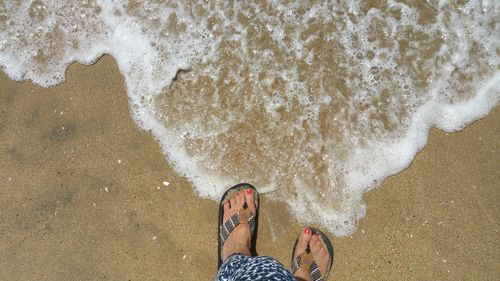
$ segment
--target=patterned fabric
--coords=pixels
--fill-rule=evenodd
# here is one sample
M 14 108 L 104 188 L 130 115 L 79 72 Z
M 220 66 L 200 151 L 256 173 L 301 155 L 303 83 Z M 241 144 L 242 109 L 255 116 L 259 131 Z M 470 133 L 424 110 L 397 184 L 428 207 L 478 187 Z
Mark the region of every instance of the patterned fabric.
M 264 281 L 262 280 L 270 281 L 296 281 L 292 274 L 283 265 L 273 258 L 265 256 L 257 256 L 251 257 L 240 254 L 234 254 L 227 258 L 220 268 L 215 281 Z

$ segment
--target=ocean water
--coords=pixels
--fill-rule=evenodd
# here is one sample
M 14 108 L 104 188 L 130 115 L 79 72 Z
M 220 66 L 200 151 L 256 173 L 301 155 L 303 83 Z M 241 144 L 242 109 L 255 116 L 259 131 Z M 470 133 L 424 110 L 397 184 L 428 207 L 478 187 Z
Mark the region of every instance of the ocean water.
M 305 1 L 215 1 L 211 0 L 161 1 L 118 0 L 100 1 L 0 0 L 0 66 L 13 80 L 27 80 L 46 87 L 63 82 L 66 68 L 74 61 L 89 65 L 106 53 L 114 57 L 125 80 L 132 114 L 139 127 L 151 131 L 161 146 L 166 157 L 178 173 L 188 178 L 199 195 L 217 200 L 226 188 L 238 182 L 250 182 L 273 198 L 288 203 L 290 210 L 301 223 L 319 223 L 339 237 L 351 234 L 366 211 L 361 195 L 380 184 L 385 178 L 406 168 L 426 142 L 429 129 L 433 126 L 449 132 L 460 130 L 474 121 L 485 116 L 500 101 L 500 2 L 493 0 L 447 1 L 437 0 L 365 1 L 357 0 Z

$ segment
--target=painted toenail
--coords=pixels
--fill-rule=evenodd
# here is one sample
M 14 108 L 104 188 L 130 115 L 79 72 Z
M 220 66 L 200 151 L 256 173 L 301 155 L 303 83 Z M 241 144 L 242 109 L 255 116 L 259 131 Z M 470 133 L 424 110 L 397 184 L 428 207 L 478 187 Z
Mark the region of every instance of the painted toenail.
M 246 191 L 248 195 L 249 193 L 249 195 L 253 193 L 253 190 L 252 189 L 247 189 Z
M 304 231 L 304 233 L 309 234 L 311 234 L 311 229 L 309 228 L 305 228 Z

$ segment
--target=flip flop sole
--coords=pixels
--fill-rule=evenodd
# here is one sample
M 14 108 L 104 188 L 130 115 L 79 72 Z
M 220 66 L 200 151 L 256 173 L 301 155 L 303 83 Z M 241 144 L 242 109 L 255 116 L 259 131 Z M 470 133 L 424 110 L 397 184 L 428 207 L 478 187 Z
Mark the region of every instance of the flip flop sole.
M 218 270 L 223 263 L 222 256 L 222 251 L 220 235 L 221 226 L 223 225 L 223 220 L 224 204 L 231 199 L 234 195 L 238 193 L 242 190 L 250 188 L 253 190 L 255 206 L 256 206 L 255 224 L 254 233 L 252 233 L 251 242 L 251 247 L 250 251 L 252 255 L 257 255 L 256 250 L 256 235 L 258 227 L 259 202 L 259 195 L 256 189 L 253 185 L 246 183 L 240 183 L 228 189 L 222 196 L 219 204 L 218 219 Z

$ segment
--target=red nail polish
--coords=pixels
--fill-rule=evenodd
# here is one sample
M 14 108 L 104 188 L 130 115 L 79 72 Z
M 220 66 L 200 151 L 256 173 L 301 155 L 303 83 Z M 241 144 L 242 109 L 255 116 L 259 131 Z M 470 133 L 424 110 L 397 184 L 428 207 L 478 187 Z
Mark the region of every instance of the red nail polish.
M 249 193 L 249 195 L 253 193 L 253 190 L 252 189 L 247 189 L 246 191 L 248 195 Z
M 311 229 L 309 228 L 305 228 L 304 231 L 304 233 L 309 234 L 311 234 Z

